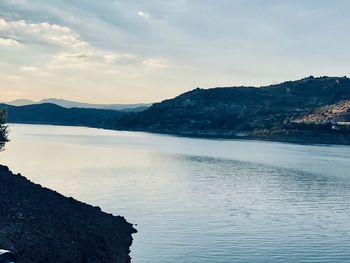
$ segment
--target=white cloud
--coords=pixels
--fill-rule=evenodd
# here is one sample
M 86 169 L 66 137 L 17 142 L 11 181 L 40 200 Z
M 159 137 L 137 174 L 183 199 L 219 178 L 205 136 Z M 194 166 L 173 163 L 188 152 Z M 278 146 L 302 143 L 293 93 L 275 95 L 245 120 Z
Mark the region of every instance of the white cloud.
M 147 19 L 151 17 L 150 16 L 149 14 L 144 12 L 144 11 L 141 10 L 137 12 L 138 15 L 142 17 Z
M 20 66 L 20 71 L 24 73 L 25 74 L 31 74 L 31 76 L 35 76 L 44 77 L 50 76 L 50 72 L 48 72 L 48 70 L 47 66 L 40 68 L 32 66 L 22 66 L 21 68 Z
M 13 39 L 9 38 L 8 39 L 6 38 L 1 38 L 0 36 L 0 45 L 7 46 L 20 46 L 20 43 L 17 41 Z
M 18 80 L 22 78 L 21 76 L 17 75 L 11 75 L 7 76 L 7 79 L 12 80 Z
M 120 54 L 103 51 L 93 48 L 89 48 L 91 49 L 82 50 L 78 52 L 74 51 L 66 51 L 58 53 L 54 55 L 52 60 L 48 66 L 50 69 L 54 69 L 75 68 L 79 69 L 91 67 L 91 68 L 96 70 L 96 66 L 104 64 L 106 66 L 112 67 L 118 65 L 137 64 L 139 60 L 134 56 L 126 54 Z
M 89 45 L 80 39 L 79 35 L 74 33 L 70 28 L 49 23 L 45 22 L 39 23 L 32 23 L 24 20 L 8 21 L 1 18 L 0 21 L 0 33 L 18 39 L 23 39 L 27 43 L 37 43 L 50 44 L 59 46 L 64 47 L 84 47 Z
M 159 59 L 159 58 L 157 59 L 149 59 L 143 60 L 143 64 L 149 67 L 153 68 L 157 68 L 161 69 L 162 68 L 166 68 L 170 66 L 171 65 L 167 63 L 164 59 Z
M 37 67 L 29 66 L 23 66 L 20 68 L 22 71 L 29 72 L 35 72 L 39 70 Z
M 113 67 L 119 65 L 144 65 L 150 68 L 165 68 L 170 65 L 162 59 L 155 59 L 141 58 L 131 54 L 114 51 L 107 51 L 96 47 L 81 39 L 81 37 L 68 27 L 48 23 L 48 22 L 35 23 L 24 20 L 18 20 L 10 21 L 0 18 L 0 34 L 12 37 L 8 39 L 0 38 L 0 44 L 7 45 L 22 45 L 16 39 L 20 40 L 23 46 L 32 51 L 32 44 L 40 44 L 48 51 L 49 62 L 44 65 L 50 69 L 77 68 L 81 69 L 103 64 L 108 65 L 113 71 Z M 30 66 L 22 66 L 19 70 L 27 72 L 38 72 L 45 71 L 43 67 L 38 68 Z M 148 19 L 150 15 L 140 10 L 137 14 Z
M 103 38 L 87 41 L 90 37 L 84 31 L 81 36 L 79 31 L 73 30 L 74 26 L 69 27 L 47 22 L 34 22 L 29 19 L 11 20 L 0 17 L 0 48 L 2 39 L 11 39 L 15 42 L 7 40 L 8 44 L 22 46 L 11 53 L 7 52 L 7 48 L 0 51 L 4 67 L 8 67 L 1 78 L 11 92 L 15 88 L 25 92 L 20 96 L 29 97 L 33 96 L 44 97 L 55 96 L 64 92 L 69 94 L 87 89 L 91 95 L 104 97 L 102 90 L 110 92 L 117 87 L 128 87 L 133 92 L 127 93 L 128 100 L 134 100 L 133 96 L 140 96 L 138 90 L 148 86 L 155 87 L 155 82 L 153 78 L 149 77 L 150 73 L 163 74 L 161 69 L 169 67 L 169 63 L 160 56 L 149 57 L 134 49 L 123 48 L 116 38 L 116 42 L 107 41 Z M 151 16 L 141 11 L 140 16 L 146 19 Z M 130 43 L 122 37 L 118 40 L 122 43 Z M 130 13 L 135 20 L 135 8 Z M 98 85 L 102 87 L 98 90 L 93 89 Z M 106 96 L 107 99 L 112 99 Z
M 51 57 L 51 61 L 47 65 L 50 69 L 71 68 L 85 68 L 90 65 L 98 63 L 109 64 L 109 65 L 116 64 L 136 64 L 143 60 L 141 60 L 132 55 L 125 53 L 106 51 L 95 47 L 87 42 L 82 40 L 80 36 L 72 31 L 70 28 L 46 22 L 38 23 L 33 23 L 23 20 L 10 21 L 0 18 L 0 34 L 13 37 L 20 40 L 30 51 L 32 48 L 31 44 L 41 44 L 49 52 L 48 56 Z M 21 45 L 16 40 L 0 38 L 0 45 Z M 28 72 L 41 71 L 37 68 L 29 66 L 22 66 L 19 70 Z
M 83 53 L 65 52 L 61 52 L 55 55 L 54 55 L 52 60 L 49 64 L 48 67 L 51 69 L 74 68 L 82 68 L 86 66 L 88 56 L 87 55 Z

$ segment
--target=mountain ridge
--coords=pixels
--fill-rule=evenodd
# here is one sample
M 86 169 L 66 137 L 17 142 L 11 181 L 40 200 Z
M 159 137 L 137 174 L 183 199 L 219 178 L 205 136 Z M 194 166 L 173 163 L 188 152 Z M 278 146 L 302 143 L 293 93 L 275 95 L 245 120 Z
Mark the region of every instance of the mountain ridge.
M 65 108 L 52 104 L 41 104 L 17 107 L 13 106 L 1 106 L 9 109 L 9 121 L 20 123 L 35 123 L 69 125 L 78 125 L 118 130 L 141 131 L 193 137 L 232 138 L 266 140 L 307 143 L 350 144 L 350 79 L 346 77 L 311 77 L 262 87 L 220 87 L 208 89 L 197 88 L 179 95 L 174 98 L 155 103 L 147 109 L 136 112 L 115 111 L 99 109 Z
M 332 118 L 322 123 L 306 123 L 293 121 L 317 112 L 323 107 L 329 106 L 350 100 L 350 79 L 346 77 L 309 77 L 295 81 L 288 81 L 278 84 L 261 87 L 235 87 L 204 89 L 197 88 L 191 91 L 181 94 L 175 98 L 156 103 L 144 111 L 137 113 L 129 113 L 118 116 L 110 124 L 110 128 L 124 130 L 136 130 L 199 137 L 239 138 L 310 142 L 323 143 L 350 143 L 349 134 L 347 123 L 350 118 L 347 113 L 348 109 L 344 110 L 345 114 L 343 119 L 342 125 Z
M 62 125 L 73 126 L 82 126 L 95 127 L 99 128 L 104 126 L 106 122 L 107 122 L 114 118 L 118 115 L 123 113 L 121 111 L 98 109 L 70 108 L 66 108 L 50 103 L 42 103 L 44 104 L 39 104 L 20 106 L 15 106 L 4 104 L 0 104 L 1 109 L 6 109 L 8 113 L 8 122 L 13 123 L 42 124 Z
M 54 104 L 66 108 L 77 108 L 98 109 L 112 110 L 127 111 L 141 111 L 147 108 L 153 104 L 148 103 L 122 104 L 97 104 L 80 102 L 62 99 L 52 98 L 48 98 L 39 101 L 35 101 L 26 99 L 18 99 L 8 102 L 4 102 L 4 104 L 15 106 L 24 106 L 49 103 Z

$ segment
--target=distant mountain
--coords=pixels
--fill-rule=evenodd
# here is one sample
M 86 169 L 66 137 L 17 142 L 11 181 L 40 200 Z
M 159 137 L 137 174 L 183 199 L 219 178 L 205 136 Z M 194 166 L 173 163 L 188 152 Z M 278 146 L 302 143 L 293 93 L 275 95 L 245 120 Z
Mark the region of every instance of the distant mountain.
M 33 100 L 22 99 L 18 99 L 13 101 L 7 102 L 6 103 L 6 104 L 16 106 L 23 106 L 37 104 L 50 103 L 55 104 L 62 107 L 69 108 L 79 108 L 102 109 L 115 110 L 126 111 L 130 111 L 135 112 L 144 110 L 150 106 L 152 105 L 150 104 L 146 104 L 142 103 L 138 104 L 92 104 L 66 100 L 62 99 L 50 98 L 49 99 L 45 99 L 38 102 L 32 101 Z
M 85 108 L 106 109 L 113 110 L 132 111 L 142 111 L 152 105 L 150 104 L 145 104 L 141 103 L 137 104 L 96 104 L 84 103 L 73 101 L 66 100 L 62 99 L 48 98 L 50 99 L 45 99 L 38 102 L 38 104 L 45 103 L 50 103 L 58 105 L 67 108 Z
M 45 103 L 43 104 L 39 104 L 20 106 L 15 106 L 4 104 L 0 104 L 0 109 L 6 108 L 8 112 L 8 122 L 13 123 L 47 124 L 60 125 L 80 126 L 99 127 L 103 127 L 112 119 L 123 113 L 118 111 L 112 110 L 94 109 L 72 108 L 68 109 L 55 104 Z
M 180 95 L 172 99 L 157 103 L 142 111 L 132 112 L 84 108 L 79 104 L 73 104 L 81 108 L 65 108 L 54 104 L 46 103 L 16 107 L 7 105 L 0 105 L 0 108 L 8 107 L 9 122 L 73 125 L 87 126 L 121 130 L 144 131 L 196 137 L 237 138 L 284 141 L 295 142 L 350 144 L 350 79 L 345 77 L 309 77 L 295 81 L 289 81 L 279 84 L 262 87 L 236 87 L 204 89 L 198 88 Z M 66 107 L 74 106 L 64 100 Z
M 169 100 L 154 104 L 146 110 L 138 113 L 128 113 L 118 116 L 109 124 L 109 128 L 124 130 L 135 130 L 191 136 L 262 139 L 273 140 L 301 142 L 332 143 L 343 143 L 350 144 L 350 79 L 345 77 L 322 77 L 318 78 L 311 77 L 296 81 L 290 81 L 275 85 L 263 87 L 238 87 L 203 89 L 196 89 Z
M 38 103 L 32 100 L 24 99 L 17 99 L 9 102 L 6 102 L 6 104 L 16 106 L 22 106 L 34 104 Z

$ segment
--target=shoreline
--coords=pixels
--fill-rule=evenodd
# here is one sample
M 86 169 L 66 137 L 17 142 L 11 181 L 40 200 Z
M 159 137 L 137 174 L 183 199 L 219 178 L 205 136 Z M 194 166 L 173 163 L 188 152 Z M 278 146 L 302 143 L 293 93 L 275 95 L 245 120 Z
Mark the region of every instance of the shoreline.
M 133 240 L 132 235 L 138 231 L 123 217 L 105 213 L 99 208 L 78 201 L 70 197 L 66 197 L 54 191 L 32 182 L 20 174 L 13 174 L 7 166 L 0 165 L 0 178 L 1 182 L 0 189 L 0 211 L 1 215 L 0 228 L 2 234 L 0 238 L 0 248 L 14 251 L 19 262 L 29 263 L 33 262 L 114 262 L 127 263 L 131 262 L 130 249 Z
M 343 136 L 336 134 L 321 134 L 323 141 L 318 140 L 321 137 L 310 137 L 309 133 L 307 137 L 297 136 L 290 136 L 282 134 L 278 135 L 274 134 L 270 135 L 258 136 L 240 136 L 216 134 L 217 135 L 207 134 L 190 133 L 172 132 L 164 132 L 147 130 L 137 129 L 115 129 L 101 128 L 108 130 L 124 131 L 133 132 L 143 132 L 153 134 L 173 136 L 186 138 L 199 139 L 216 139 L 227 140 L 254 141 L 269 142 L 282 143 L 286 143 L 306 145 L 329 145 L 350 146 L 350 136 Z M 89 128 L 94 128 L 93 126 Z
M 42 125 L 70 127 L 79 127 L 86 128 L 101 129 L 111 131 L 139 132 L 162 135 L 174 136 L 179 137 L 197 139 L 216 139 L 229 140 L 252 141 L 271 142 L 282 143 L 286 143 L 306 145 L 327 145 L 350 146 L 350 136 L 340 134 L 318 133 L 319 134 L 313 133 L 302 134 L 295 133 L 291 135 L 281 134 L 267 134 L 260 136 L 239 136 L 224 134 L 216 134 L 188 132 L 189 133 L 182 132 L 160 131 L 150 130 L 144 129 L 115 129 L 102 126 L 69 125 L 58 123 L 41 123 L 19 122 L 11 122 L 10 124 L 38 125 Z

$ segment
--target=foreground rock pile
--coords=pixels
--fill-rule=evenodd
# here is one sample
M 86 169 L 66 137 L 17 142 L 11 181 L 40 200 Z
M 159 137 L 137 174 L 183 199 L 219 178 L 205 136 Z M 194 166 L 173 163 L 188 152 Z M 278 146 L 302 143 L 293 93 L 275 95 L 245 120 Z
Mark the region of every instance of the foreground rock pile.
M 19 262 L 58 262 L 116 262 L 121 263 L 130 262 L 129 252 L 132 241 L 132 234 L 136 232 L 132 225 L 123 218 L 104 213 L 100 209 L 63 196 L 58 193 L 35 184 L 20 175 L 13 175 L 6 166 L 0 166 L 0 248 L 11 250 L 16 254 Z

